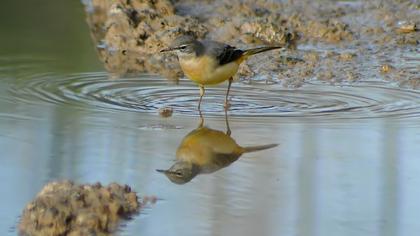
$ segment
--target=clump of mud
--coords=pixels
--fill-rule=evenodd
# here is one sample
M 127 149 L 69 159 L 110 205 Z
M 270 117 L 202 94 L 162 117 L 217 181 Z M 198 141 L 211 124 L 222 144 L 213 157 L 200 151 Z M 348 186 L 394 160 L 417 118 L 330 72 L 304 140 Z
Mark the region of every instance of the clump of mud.
M 118 75 L 134 74 L 144 72 L 158 73 L 173 80 L 183 76 L 175 56 L 171 54 L 163 54 L 158 51 L 168 45 L 173 39 L 182 34 L 190 34 L 202 39 L 211 39 L 221 41 L 242 48 L 264 45 L 287 45 L 291 48 L 287 52 L 275 50 L 252 58 L 240 67 L 239 77 L 244 80 L 261 81 L 265 83 L 282 83 L 286 86 L 298 87 L 308 80 L 316 79 L 333 83 L 352 82 L 364 79 L 382 79 L 398 81 L 402 84 L 418 84 L 409 81 L 418 81 L 418 66 L 406 68 L 407 63 L 401 63 L 401 51 L 413 54 L 420 42 L 419 21 L 418 13 L 420 8 L 418 2 L 411 0 L 367 1 L 294 1 L 244 0 L 220 1 L 164 0 L 85 0 L 88 21 L 93 37 L 97 43 L 99 54 L 107 70 Z M 395 70 L 385 75 L 378 70 L 385 63 L 393 66 Z M 396 76 L 402 74 L 406 76 Z
M 99 183 L 91 185 L 87 184 L 77 185 L 69 181 L 53 182 L 46 185 L 37 196 L 36 199 L 29 203 L 24 209 L 19 226 L 19 230 L 21 235 L 87 235 L 109 235 L 116 230 L 121 219 L 127 219 L 138 211 L 144 203 L 139 201 L 136 193 L 131 190 L 129 186 L 112 183 L 107 186 L 103 186 Z

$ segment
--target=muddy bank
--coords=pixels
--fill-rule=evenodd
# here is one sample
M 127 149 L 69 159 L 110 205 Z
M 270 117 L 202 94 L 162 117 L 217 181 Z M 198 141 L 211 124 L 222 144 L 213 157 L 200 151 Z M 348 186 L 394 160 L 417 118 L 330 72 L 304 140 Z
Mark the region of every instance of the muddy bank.
M 118 228 L 118 223 L 123 219 L 129 219 L 132 215 L 137 213 L 144 204 L 154 199 L 148 198 L 139 201 L 136 193 L 132 191 L 130 187 L 126 185 L 121 185 L 114 183 L 104 186 L 99 183 L 91 185 L 87 184 L 77 185 L 67 180 L 62 182 L 53 182 L 46 185 L 32 202 L 29 203 L 24 209 L 19 226 L 20 235 L 109 235 Z
M 87 19 L 100 56 L 107 70 L 118 75 L 136 74 L 143 72 L 157 73 L 171 79 L 177 79 L 183 75 L 174 55 L 159 53 L 159 50 L 166 46 L 176 37 L 182 34 L 192 34 L 199 38 L 213 39 L 243 48 L 261 45 L 283 45 L 288 42 L 291 46 L 287 52 L 272 52 L 256 56 L 241 66 L 239 77 L 249 82 L 281 83 L 285 86 L 298 87 L 308 80 L 316 79 L 333 83 L 352 82 L 364 79 L 383 79 L 395 81 L 402 85 L 415 88 L 419 87 L 420 60 L 417 55 L 420 33 L 418 29 L 420 16 L 420 5 L 414 1 L 352 1 L 348 2 L 324 1 L 242 1 L 142 0 L 85 0 Z M 382 73 L 380 68 L 385 64 L 391 65 L 394 69 L 388 73 Z M 401 56 L 408 55 L 407 63 L 401 60 Z

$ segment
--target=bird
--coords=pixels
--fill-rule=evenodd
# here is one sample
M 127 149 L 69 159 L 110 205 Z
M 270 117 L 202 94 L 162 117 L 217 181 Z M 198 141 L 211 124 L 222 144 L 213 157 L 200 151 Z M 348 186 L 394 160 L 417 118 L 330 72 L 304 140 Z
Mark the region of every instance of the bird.
M 228 80 L 228 86 L 224 103 L 224 108 L 229 109 L 228 98 L 233 78 L 239 69 L 239 65 L 253 55 L 271 50 L 285 48 L 282 46 L 266 46 L 243 50 L 227 44 L 210 40 L 203 40 L 201 41 L 190 35 L 181 35 L 172 42 L 169 47 L 161 50 L 160 52 L 176 52 L 181 69 L 188 78 L 198 84 L 200 91 L 200 96 L 198 104 L 198 109 L 200 109 L 202 99 L 205 93 L 205 86 L 218 84 Z
M 202 118 L 198 127 L 187 134 L 183 139 L 177 149 L 176 154 L 176 161 L 168 170 L 157 169 L 156 171 L 165 174 L 170 181 L 176 184 L 184 184 L 190 181 L 199 174 L 206 173 L 212 173 L 220 169 L 228 166 L 232 163 L 239 159 L 242 154 L 252 152 L 268 149 L 278 146 L 278 144 L 274 144 L 262 145 L 243 147 L 237 144 L 235 140 L 231 137 L 231 133 L 226 115 L 226 119 L 227 131 L 225 132 L 204 126 L 204 121 Z

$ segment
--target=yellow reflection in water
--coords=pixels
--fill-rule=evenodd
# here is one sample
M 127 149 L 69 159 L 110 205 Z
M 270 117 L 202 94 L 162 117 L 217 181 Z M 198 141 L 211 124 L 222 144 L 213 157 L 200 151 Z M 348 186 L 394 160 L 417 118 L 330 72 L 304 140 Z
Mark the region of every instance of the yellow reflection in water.
M 278 144 L 272 144 L 262 145 L 243 147 L 237 144 L 235 140 L 231 136 L 231 132 L 227 114 L 225 111 L 226 132 L 209 128 L 209 127 L 204 126 L 204 119 L 200 111 L 200 121 L 199 126 L 184 137 L 176 152 L 176 161 L 168 170 L 157 170 L 157 171 L 165 174 L 173 183 L 180 184 L 184 184 L 190 181 L 199 174 L 204 173 L 212 173 L 231 164 L 237 160 L 241 155 L 245 153 L 263 150 L 275 147 Z

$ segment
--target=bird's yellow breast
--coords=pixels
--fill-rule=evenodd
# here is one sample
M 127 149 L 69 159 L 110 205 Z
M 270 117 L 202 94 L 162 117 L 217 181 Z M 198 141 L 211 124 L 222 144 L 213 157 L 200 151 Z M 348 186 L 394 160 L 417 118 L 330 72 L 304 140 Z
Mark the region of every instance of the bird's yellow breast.
M 219 65 L 216 59 L 206 55 L 185 59 L 180 59 L 180 65 L 186 76 L 193 81 L 199 84 L 206 85 L 211 85 L 220 83 L 230 78 L 235 75 L 239 67 L 239 63 L 235 61 L 223 65 Z
M 229 158 L 229 156 L 236 157 L 241 154 L 242 154 L 243 150 L 231 137 L 220 131 L 214 130 L 204 127 L 195 130 L 189 133 L 183 140 L 178 148 L 177 153 L 177 160 L 193 163 L 199 166 L 206 166 L 210 165 L 215 162 L 219 162 L 222 160 L 217 160 L 219 154 L 225 154 L 225 158 Z

